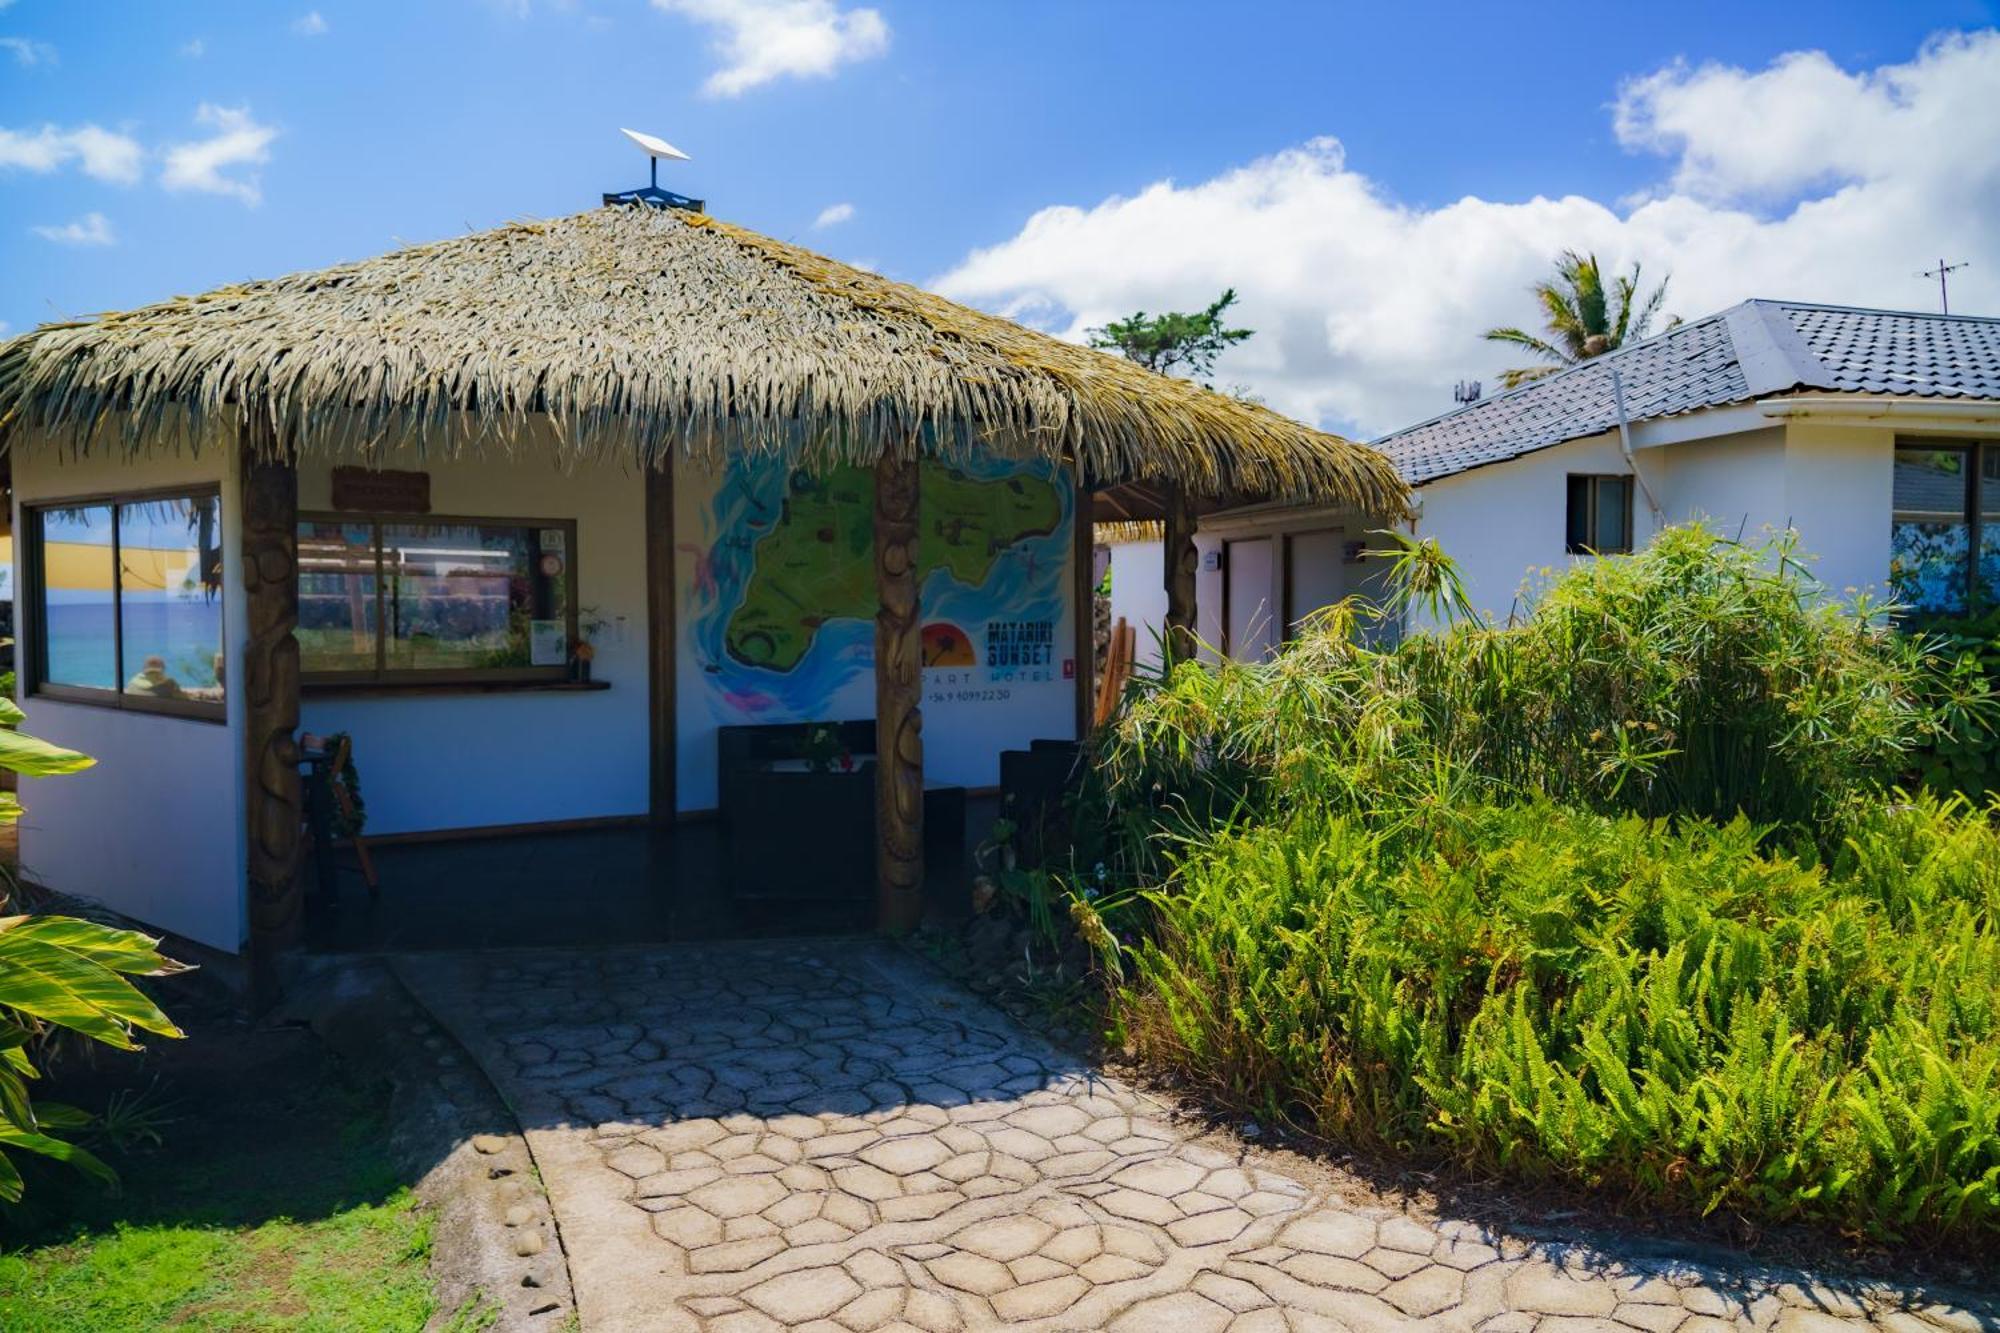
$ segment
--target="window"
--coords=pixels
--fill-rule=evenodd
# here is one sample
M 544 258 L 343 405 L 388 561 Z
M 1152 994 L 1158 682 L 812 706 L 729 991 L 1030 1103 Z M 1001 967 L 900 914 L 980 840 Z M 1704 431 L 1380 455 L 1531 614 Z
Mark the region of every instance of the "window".
M 73 501 L 23 510 L 29 542 L 30 613 L 35 629 L 29 673 L 33 693 L 65 700 L 218 719 L 223 716 L 226 672 L 223 626 L 219 495 L 213 490 Z
M 1622 475 L 1589 475 L 1573 474 L 1568 477 L 1566 550 L 1571 554 L 1605 554 L 1630 552 L 1632 548 L 1632 478 Z
M 1896 599 L 1915 612 L 1958 615 L 2000 604 L 2000 447 L 1955 443 L 1897 444 L 1893 476 L 1890 586 Z
M 299 637 L 302 670 L 307 681 L 409 683 L 458 680 L 531 681 L 564 677 L 576 637 L 575 526 L 572 522 L 342 514 L 302 516 L 299 531 Z

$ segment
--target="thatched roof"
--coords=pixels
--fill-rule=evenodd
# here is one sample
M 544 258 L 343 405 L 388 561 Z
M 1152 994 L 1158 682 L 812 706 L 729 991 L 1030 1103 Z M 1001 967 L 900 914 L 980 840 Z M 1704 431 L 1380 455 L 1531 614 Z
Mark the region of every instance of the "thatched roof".
M 412 437 L 432 452 L 513 446 L 530 418 L 545 413 L 570 455 L 660 458 L 671 448 L 709 457 L 721 450 L 767 450 L 811 465 L 872 461 L 885 446 L 951 454 L 972 448 L 1079 463 L 1091 484 L 1178 480 L 1201 494 L 1315 497 L 1401 513 L 1405 489 L 1382 456 L 1264 409 L 1075 345 L 697 213 L 627 206 L 499 228 L 327 269 L 238 285 L 82 322 L 49 324 L 0 345 L 0 445 L 34 428 L 76 449 L 191 447 L 262 412 L 292 449 L 365 454 Z

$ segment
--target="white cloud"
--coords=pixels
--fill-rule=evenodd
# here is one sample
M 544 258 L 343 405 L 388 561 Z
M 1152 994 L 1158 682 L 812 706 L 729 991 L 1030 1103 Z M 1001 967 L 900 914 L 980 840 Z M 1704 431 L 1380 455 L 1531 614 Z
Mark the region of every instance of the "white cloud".
M 168 146 L 160 181 L 168 190 L 188 190 L 232 196 L 253 207 L 261 200 L 260 180 L 255 170 L 230 176 L 223 174 L 227 168 L 260 166 L 269 160 L 268 146 L 278 133 L 277 129 L 255 122 L 247 107 L 230 108 L 204 103 L 196 111 L 196 122 L 215 131 L 206 139 Z
M 831 75 L 839 65 L 879 56 L 889 48 L 889 28 L 879 11 L 872 8 L 839 9 L 833 0 L 651 0 L 658 9 L 682 15 L 719 31 L 714 50 L 725 64 L 704 83 L 704 92 L 712 96 L 734 96 L 781 77 L 821 77 Z
M 13 168 L 45 175 L 76 162 L 88 176 L 111 183 L 132 184 L 139 179 L 143 151 L 135 139 L 88 123 L 68 130 L 47 124 L 35 131 L 0 129 L 0 168 Z
M 317 10 L 312 10 L 293 22 L 292 29 L 298 36 L 315 37 L 323 35 L 329 31 L 329 24 Z
M 57 49 L 50 43 L 13 36 L 0 37 L 0 50 L 10 54 L 17 65 L 27 67 L 42 65 L 52 66 L 59 63 Z
M 180 56 L 191 59 L 200 59 L 206 54 L 206 40 L 197 36 L 182 44 L 178 49 Z
M 38 225 L 31 228 L 34 233 L 46 239 L 62 244 L 77 246 L 108 246 L 116 243 L 116 238 L 108 219 L 100 212 L 91 212 L 80 218 L 63 225 Z
M 839 202 L 826 207 L 818 214 L 813 224 L 814 229 L 822 229 L 845 223 L 853 218 L 856 211 L 853 204 L 846 202 Z
M 1953 285 L 1953 309 L 2000 313 L 2000 97 L 2000 32 L 1938 39 L 1905 64 L 1849 74 L 1818 54 L 1787 55 L 1762 70 L 1670 67 L 1625 85 L 1614 116 L 1623 143 L 1664 158 L 1661 185 L 1623 206 L 1580 197 L 1492 200 L 1468 197 L 1428 210 L 1401 204 L 1348 161 L 1338 141 L 1320 138 L 1191 185 L 1164 181 L 1084 207 L 1057 205 L 1038 211 L 1011 240 L 972 253 L 932 284 L 943 293 L 1033 320 L 1068 338 L 1133 310 L 1194 309 L 1231 285 L 1241 294 L 1240 323 L 1258 334 L 1222 358 L 1216 381 L 1244 383 L 1283 412 L 1370 437 L 1451 408 L 1450 385 L 1461 377 L 1487 381 L 1520 358 L 1478 336 L 1488 326 L 1535 322 L 1527 290 L 1565 246 L 1595 251 L 1607 266 L 1642 262 L 1651 278 L 1673 271 L 1668 309 L 1692 318 L 1753 296 L 1931 309 L 1936 295 L 1913 275 L 1939 255 L 1976 261 Z

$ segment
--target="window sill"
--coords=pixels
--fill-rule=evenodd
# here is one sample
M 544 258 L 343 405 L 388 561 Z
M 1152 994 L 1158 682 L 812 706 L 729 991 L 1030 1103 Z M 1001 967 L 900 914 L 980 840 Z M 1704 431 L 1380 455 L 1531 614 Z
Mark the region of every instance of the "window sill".
M 390 682 L 368 680 L 351 682 L 335 681 L 304 682 L 300 687 L 302 698 L 331 697 L 482 694 L 513 693 L 587 693 L 611 689 L 611 683 L 603 680 L 579 681 L 569 680 L 487 681 L 465 680 L 430 682 L 413 681 Z

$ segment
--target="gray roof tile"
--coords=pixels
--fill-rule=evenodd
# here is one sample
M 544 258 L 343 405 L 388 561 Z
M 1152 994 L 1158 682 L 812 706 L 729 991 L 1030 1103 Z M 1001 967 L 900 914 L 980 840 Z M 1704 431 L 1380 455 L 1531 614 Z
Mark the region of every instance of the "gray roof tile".
M 1376 440 L 1412 486 L 1609 430 L 1618 424 L 1612 372 L 1621 379 L 1628 421 L 1635 422 L 1792 391 L 1849 392 L 2000 400 L 2000 319 L 1919 314 L 1759 300 L 1687 323 L 1636 344 Z

